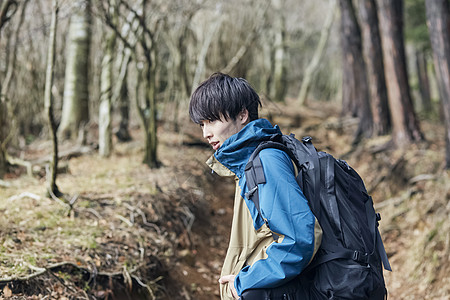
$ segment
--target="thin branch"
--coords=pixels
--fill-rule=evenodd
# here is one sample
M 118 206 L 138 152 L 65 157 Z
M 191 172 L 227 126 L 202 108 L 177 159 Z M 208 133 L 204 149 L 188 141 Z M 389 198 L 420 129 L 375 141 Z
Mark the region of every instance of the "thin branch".
M 15 195 L 8 198 L 7 201 L 10 202 L 25 198 L 27 197 L 28 198 L 35 199 L 33 200 L 40 201 L 41 199 L 41 197 L 35 194 L 28 192 L 24 192 L 18 195 Z
M 12 46 L 13 50 L 12 57 L 9 61 L 5 78 L 2 86 L 1 87 L 1 94 L 5 95 L 8 94 L 10 83 L 16 70 L 15 65 L 16 65 L 17 57 L 17 46 L 19 38 L 19 33 L 24 21 L 25 17 L 25 13 L 27 5 L 29 2 L 29 0 L 25 0 L 22 5 L 22 7 L 19 21 L 15 29 L 14 36 L 14 41 Z
M 126 47 L 132 50 L 132 52 L 135 52 L 135 47 L 129 43 L 127 39 L 123 36 L 117 27 L 117 24 L 114 23 L 112 18 L 107 11 L 102 5 L 99 6 L 103 14 L 105 22 L 106 25 L 115 32 L 116 36 L 124 43 L 125 47 Z
M 128 3 L 124 1 L 120 3 L 125 6 L 126 9 L 133 13 L 136 18 L 137 19 L 138 19 L 145 34 L 146 33 L 149 37 L 150 39 L 153 43 L 154 38 L 154 34 L 150 31 L 146 25 L 145 20 L 145 19 L 142 14 L 139 14 L 139 12 L 132 8 Z
M 0 31 L 2 28 L 9 20 L 15 13 L 17 11 L 18 5 L 17 1 L 13 0 L 6 0 L 0 8 Z
M 90 274 L 94 272 L 99 276 L 112 277 L 123 276 L 123 271 L 116 272 L 112 273 L 106 272 L 97 272 L 97 270 L 91 271 L 87 267 L 82 267 L 72 262 L 65 261 L 57 263 L 44 267 L 38 267 L 27 264 L 27 265 L 31 270 L 35 270 L 36 272 L 28 275 L 22 276 L 13 276 L 0 278 L 0 283 L 8 283 L 14 281 L 26 281 L 35 278 L 44 274 L 48 272 L 51 273 L 56 269 L 63 267 L 68 266 L 72 267 Z M 134 273 L 141 268 L 141 265 L 138 265 L 133 268 L 127 271 L 130 275 Z
M 133 223 L 131 221 L 120 215 L 116 215 L 116 217 L 125 223 L 129 226 L 132 227 L 133 225 Z
M 32 176 L 32 163 L 15 157 L 10 156 L 9 154 L 5 152 L 5 158 L 7 162 L 11 165 L 15 165 L 24 166 L 27 170 L 27 174 L 30 176 Z

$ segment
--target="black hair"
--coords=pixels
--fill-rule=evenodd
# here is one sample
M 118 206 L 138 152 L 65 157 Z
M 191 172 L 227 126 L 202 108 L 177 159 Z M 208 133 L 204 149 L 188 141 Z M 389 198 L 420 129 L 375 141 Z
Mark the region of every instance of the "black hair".
M 204 120 L 212 121 L 219 120 L 223 117 L 226 121 L 230 118 L 234 121 L 241 111 L 247 109 L 250 121 L 258 119 L 258 109 L 261 104 L 259 96 L 251 86 L 245 79 L 232 77 L 226 74 L 218 73 L 214 73 L 206 80 L 200 84 L 194 92 L 191 97 L 189 108 L 189 113 L 192 121 L 199 124 Z

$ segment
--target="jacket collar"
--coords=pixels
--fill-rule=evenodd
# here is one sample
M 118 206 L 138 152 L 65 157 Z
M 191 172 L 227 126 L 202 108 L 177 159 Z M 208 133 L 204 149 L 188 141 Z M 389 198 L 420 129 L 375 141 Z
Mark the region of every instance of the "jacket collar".
M 232 176 L 233 173 L 239 177 L 244 173 L 245 166 L 249 158 L 259 143 L 274 134 L 281 134 L 281 132 L 277 125 L 272 126 L 268 120 L 264 119 L 258 119 L 251 122 L 238 132 L 227 139 L 221 147 L 208 159 L 207 163 L 219 176 Z

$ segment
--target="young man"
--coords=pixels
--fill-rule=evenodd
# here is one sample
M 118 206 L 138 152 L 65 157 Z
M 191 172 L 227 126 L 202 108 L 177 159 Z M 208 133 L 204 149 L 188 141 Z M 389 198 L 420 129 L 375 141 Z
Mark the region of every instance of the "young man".
M 293 163 L 286 153 L 277 149 L 264 149 L 259 153 L 267 183 L 258 186 L 262 218 L 258 213 L 254 203 L 245 197 L 247 190 L 245 174 L 245 166 L 254 149 L 268 136 L 280 132 L 278 126 L 273 127 L 267 120 L 258 118 L 258 110 L 261 103 L 257 94 L 247 81 L 241 78 L 234 78 L 224 74 L 216 73 L 200 85 L 192 95 L 189 110 L 191 119 L 201 127 L 204 137 L 216 152 L 206 163 L 220 176 L 236 176 L 236 192 L 230 241 L 220 280 L 221 299 L 300 299 L 306 296 L 307 288 L 296 278 L 311 260 L 321 238 L 315 238 L 315 227 L 317 222 L 308 205 L 307 201 L 295 180 L 295 171 Z

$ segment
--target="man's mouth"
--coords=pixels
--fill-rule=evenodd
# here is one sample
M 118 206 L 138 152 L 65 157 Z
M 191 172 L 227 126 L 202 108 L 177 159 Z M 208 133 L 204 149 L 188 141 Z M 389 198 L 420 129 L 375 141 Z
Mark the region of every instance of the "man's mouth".
M 219 142 L 210 142 L 210 144 L 212 147 L 215 152 L 220 146 Z

